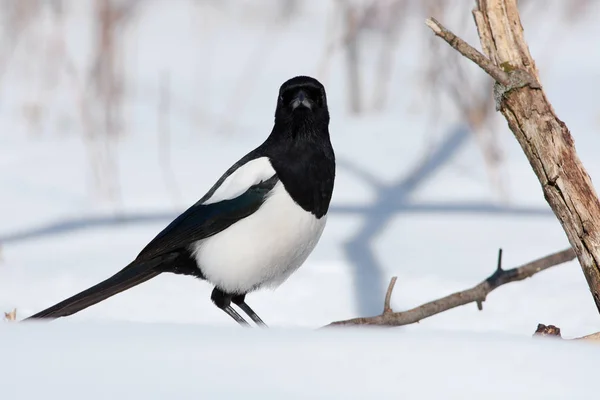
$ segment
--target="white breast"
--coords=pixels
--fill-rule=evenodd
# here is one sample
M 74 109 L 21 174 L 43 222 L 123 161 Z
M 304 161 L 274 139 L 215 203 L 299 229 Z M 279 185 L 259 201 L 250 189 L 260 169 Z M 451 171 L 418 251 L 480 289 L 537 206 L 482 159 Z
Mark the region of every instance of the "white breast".
M 286 191 L 282 183 L 278 182 L 265 202 L 257 212 L 237 222 L 225 230 L 213 236 L 195 243 L 192 248 L 193 253 L 200 268 L 207 280 L 228 293 L 246 293 L 264 286 L 276 287 L 282 283 L 305 261 L 316 245 L 323 231 L 327 215 L 319 219 L 296 204 Z

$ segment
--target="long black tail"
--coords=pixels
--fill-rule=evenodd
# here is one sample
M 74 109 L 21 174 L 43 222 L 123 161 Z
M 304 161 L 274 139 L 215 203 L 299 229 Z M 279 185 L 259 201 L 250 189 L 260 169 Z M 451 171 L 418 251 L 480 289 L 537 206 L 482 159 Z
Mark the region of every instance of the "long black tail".
M 58 318 L 71 315 L 106 299 L 128 289 L 144 282 L 162 273 L 165 269 L 161 269 L 162 260 L 150 260 L 148 261 L 134 261 L 116 274 L 92 287 L 77 294 L 49 308 L 39 312 L 25 319 Z

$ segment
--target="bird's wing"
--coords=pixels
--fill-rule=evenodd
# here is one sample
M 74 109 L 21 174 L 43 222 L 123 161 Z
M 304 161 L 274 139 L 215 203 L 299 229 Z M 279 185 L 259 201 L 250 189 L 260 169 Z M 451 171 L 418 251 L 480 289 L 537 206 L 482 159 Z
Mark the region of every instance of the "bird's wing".
M 260 208 L 270 192 L 279 180 L 267 157 L 259 157 L 246 162 L 242 159 L 239 163 L 226 172 L 203 198 L 180 215 L 156 236 L 138 255 L 137 260 L 150 259 L 188 246 L 194 242 L 211 236 L 222 231 L 238 221 L 250 215 Z

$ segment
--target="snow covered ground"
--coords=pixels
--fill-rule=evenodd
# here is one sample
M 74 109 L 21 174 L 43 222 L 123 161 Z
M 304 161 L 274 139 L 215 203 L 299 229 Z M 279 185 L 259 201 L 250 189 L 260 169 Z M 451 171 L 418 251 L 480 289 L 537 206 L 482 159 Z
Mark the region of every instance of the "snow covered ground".
M 11 343 L 3 350 L 1 374 L 3 399 L 128 399 L 206 399 L 368 399 L 584 399 L 591 398 L 596 384 L 596 362 L 600 349 L 596 346 L 535 340 L 495 334 L 383 331 L 339 331 L 317 332 L 297 330 L 273 330 L 269 331 L 230 329 L 186 324 L 76 323 L 59 323 L 46 326 L 21 326 L 1 327 L 0 333 L 3 343 Z
M 503 247 L 505 268 L 515 266 L 569 246 L 564 233 L 544 201 L 537 182 L 515 140 L 499 119 L 511 200 L 504 204 L 490 188 L 479 149 L 452 106 L 443 107 L 432 143 L 429 116 L 414 98 L 416 69 L 427 31 L 420 14 L 408 19 L 413 35 L 402 36 L 389 103 L 386 111 L 355 117 L 346 112 L 344 56 L 338 52 L 332 57 L 329 73 L 317 75 L 331 3 L 322 1 L 307 2 L 300 17 L 283 26 L 251 20 L 236 8 L 156 1 L 147 6 L 126 33 L 126 135 L 117 143 L 121 200 L 116 203 L 98 199 L 90 189 L 89 155 L 77 121 L 77 105 L 66 77 L 60 78 L 52 92 L 40 89 L 39 75 L 44 63 L 31 63 L 26 45 L 15 48 L 14 60 L 3 75 L 0 97 L 0 312 L 17 308 L 20 320 L 109 276 L 130 261 L 144 245 L 178 213 L 201 196 L 224 169 L 265 138 L 270 130 L 277 89 L 284 80 L 296 74 L 316 75 L 327 87 L 332 117 L 331 132 L 339 164 L 331 215 L 320 245 L 299 272 L 276 291 L 251 294 L 247 300 L 273 329 L 266 331 L 241 329 L 210 303 L 210 285 L 186 277 L 162 276 L 68 318 L 48 324 L 0 324 L 2 399 L 143 398 L 369 398 L 590 398 L 595 391 L 594 366 L 600 349 L 588 344 L 531 340 L 538 322 L 560 326 L 566 338 L 600 331 L 600 322 L 577 261 L 553 268 L 529 280 L 504 286 L 490 295 L 481 312 L 472 304 L 397 330 L 314 331 L 333 320 L 379 313 L 390 276 L 399 276 L 391 306 L 398 311 L 476 284 L 493 272 L 498 247 Z M 549 97 L 574 136 L 580 156 L 594 181 L 600 180 L 598 110 L 594 94 L 600 82 L 600 55 L 593 51 L 600 29 L 594 22 L 600 14 L 597 4 L 576 24 L 564 30 L 557 45 L 548 46 L 547 26 L 530 15 L 523 20 L 531 47 Z M 159 78 L 169 72 L 173 95 L 170 119 L 170 156 L 178 197 L 162 177 L 156 109 Z M 80 67 L 89 62 L 89 2 L 73 2 L 64 24 L 69 52 Z M 46 106 L 40 130 L 36 135 L 22 115 L 22 104 L 38 100 Z M 474 43 L 474 29 L 469 19 L 466 36 Z M 246 67 L 255 69 L 239 88 Z M 467 14 L 472 2 L 459 2 Z M 445 24 L 461 34 L 451 18 Z M 48 22 L 35 29 L 50 29 Z

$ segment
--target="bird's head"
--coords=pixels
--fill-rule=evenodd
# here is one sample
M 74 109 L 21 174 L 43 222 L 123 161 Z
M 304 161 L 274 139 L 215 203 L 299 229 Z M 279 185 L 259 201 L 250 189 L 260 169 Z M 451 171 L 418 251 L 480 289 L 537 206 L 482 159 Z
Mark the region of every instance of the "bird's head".
M 283 83 L 280 88 L 275 115 L 275 123 L 290 124 L 299 127 L 306 124 L 328 125 L 329 121 L 329 116 L 326 95 L 324 86 L 317 80 L 311 77 L 305 76 L 296 76 Z

